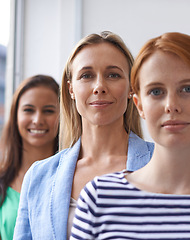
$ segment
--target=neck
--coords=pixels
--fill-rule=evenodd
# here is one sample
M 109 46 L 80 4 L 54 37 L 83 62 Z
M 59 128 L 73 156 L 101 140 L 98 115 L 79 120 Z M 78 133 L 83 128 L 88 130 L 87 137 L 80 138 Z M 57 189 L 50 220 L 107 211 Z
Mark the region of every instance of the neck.
M 82 134 L 81 140 L 82 142 L 82 147 L 81 151 L 82 153 L 82 157 L 88 156 L 99 157 L 97 156 L 118 155 L 127 155 L 128 141 L 128 135 L 123 126 L 94 126 L 90 128 L 83 128 L 84 130 Z
M 186 147 L 178 149 L 172 148 L 171 149 L 165 148 L 159 145 L 155 145 L 155 148 L 152 160 L 151 160 L 155 165 L 158 170 L 163 172 L 164 170 L 166 171 L 170 170 L 172 176 L 173 175 L 182 175 L 186 174 L 189 175 L 190 159 L 190 149 Z
M 51 144 L 52 146 L 38 147 L 27 146 L 23 146 L 24 149 L 22 153 L 22 164 L 18 174 L 15 179 L 14 179 L 10 185 L 13 189 L 19 192 L 21 191 L 21 187 L 24 176 L 27 171 L 30 167 L 35 161 L 44 159 L 53 155 L 54 154 L 53 147 L 53 145 Z
M 139 171 L 140 177 L 138 182 L 146 182 L 141 189 L 144 188 L 154 192 L 174 194 L 190 194 L 190 176 L 189 172 L 190 168 L 190 150 L 186 148 L 180 150 L 178 149 L 171 149 L 165 148 L 159 145 L 155 145 L 155 148 L 153 156 L 150 162 L 143 168 Z
M 51 156 L 54 154 L 53 147 L 54 146 L 46 147 L 48 146 L 42 147 L 31 147 L 24 148 L 22 155 L 22 164 L 21 169 L 25 171 L 29 170 L 28 169 L 35 161 L 42 160 Z

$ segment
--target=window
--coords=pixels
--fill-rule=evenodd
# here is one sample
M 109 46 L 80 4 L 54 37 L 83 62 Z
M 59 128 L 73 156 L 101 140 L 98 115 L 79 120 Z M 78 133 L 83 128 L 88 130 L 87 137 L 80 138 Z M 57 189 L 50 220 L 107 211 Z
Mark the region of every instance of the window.
M 9 36 L 10 15 L 10 14 L 10 0 L 0 0 L 0 136 L 4 122 L 4 118 L 5 110 L 4 112 L 5 100 L 5 86 L 6 68 L 7 48 Z

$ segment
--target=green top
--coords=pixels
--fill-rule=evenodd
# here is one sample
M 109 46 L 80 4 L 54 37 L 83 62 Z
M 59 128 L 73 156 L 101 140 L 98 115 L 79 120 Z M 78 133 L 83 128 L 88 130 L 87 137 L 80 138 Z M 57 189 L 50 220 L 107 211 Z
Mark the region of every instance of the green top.
M 10 187 L 8 187 L 7 190 L 5 199 L 2 206 L 0 208 L 0 232 L 1 240 L 12 240 L 13 238 L 14 229 L 16 221 L 17 214 L 20 196 L 20 193 L 19 193 Z

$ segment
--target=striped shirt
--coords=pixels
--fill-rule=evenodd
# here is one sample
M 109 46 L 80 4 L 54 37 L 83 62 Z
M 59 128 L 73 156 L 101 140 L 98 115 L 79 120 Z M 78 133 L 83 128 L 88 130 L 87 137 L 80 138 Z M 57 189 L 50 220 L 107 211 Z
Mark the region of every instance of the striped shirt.
M 96 177 L 93 181 L 89 182 L 81 192 L 78 203 L 73 223 L 72 232 L 70 240 L 77 239 L 84 239 L 88 240 L 93 239 L 100 239 L 98 240 L 111 239 L 150 240 L 167 239 L 174 240 L 186 239 L 190 239 L 190 195 L 161 194 L 148 192 L 138 189 L 128 182 L 125 177 L 127 173 L 124 171 L 118 173 L 108 174 L 100 177 Z

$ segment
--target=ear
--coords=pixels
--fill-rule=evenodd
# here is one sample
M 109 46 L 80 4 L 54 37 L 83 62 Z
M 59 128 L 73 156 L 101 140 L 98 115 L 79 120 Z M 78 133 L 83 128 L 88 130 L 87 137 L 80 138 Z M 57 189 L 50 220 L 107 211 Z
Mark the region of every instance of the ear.
M 75 96 L 73 91 L 73 87 L 71 81 L 67 81 L 69 92 L 71 96 L 72 99 L 75 99 Z
M 145 117 L 142 105 L 140 97 L 136 94 L 134 94 L 133 97 L 134 104 L 135 104 L 140 116 L 144 119 L 145 119 Z
M 133 92 L 131 90 L 128 94 L 128 99 L 131 99 L 133 96 Z

